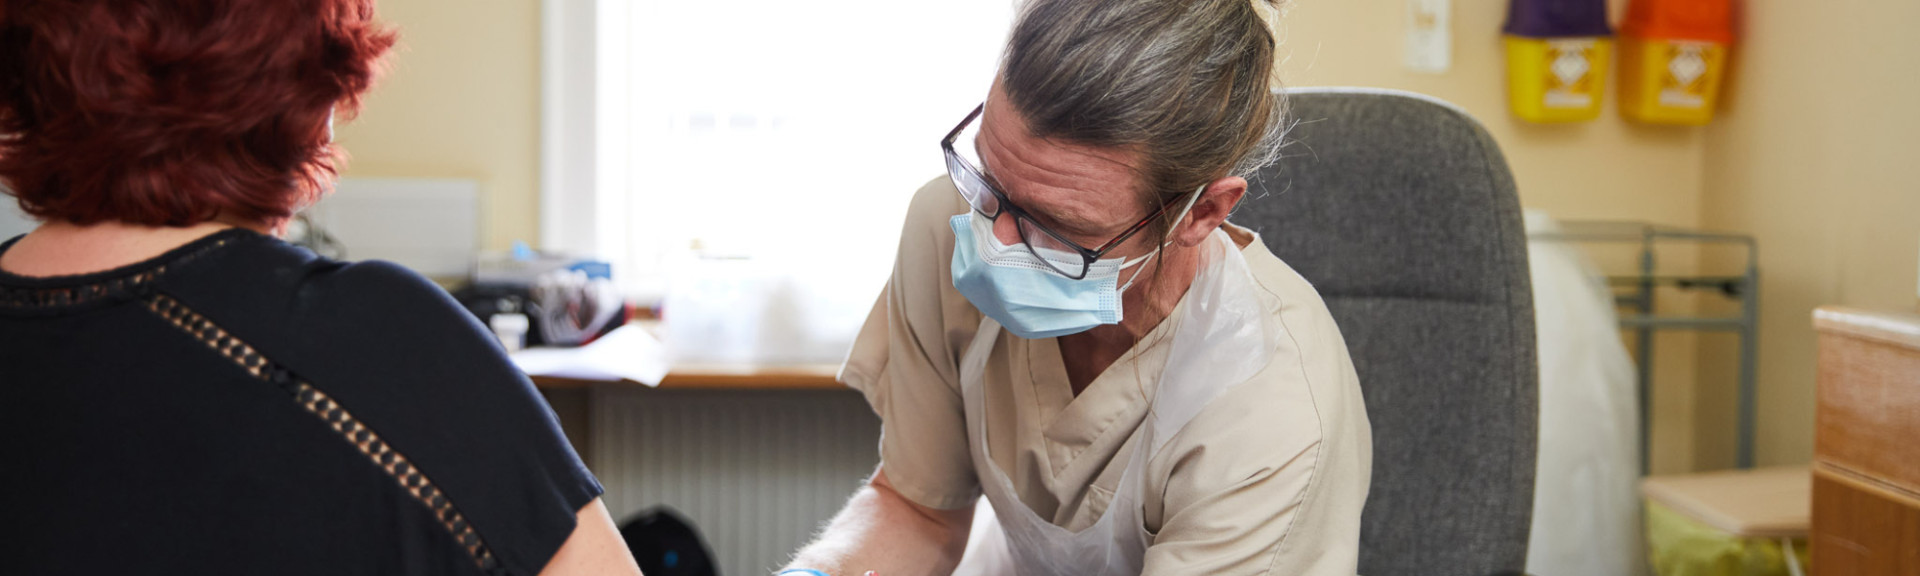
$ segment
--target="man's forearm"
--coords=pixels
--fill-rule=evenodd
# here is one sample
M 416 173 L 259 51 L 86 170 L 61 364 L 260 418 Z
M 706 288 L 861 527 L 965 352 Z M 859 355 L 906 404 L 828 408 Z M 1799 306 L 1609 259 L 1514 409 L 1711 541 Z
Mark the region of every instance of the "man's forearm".
M 800 551 L 788 567 L 819 570 L 834 576 L 860 576 L 872 570 L 882 576 L 949 576 L 964 551 L 971 524 L 972 508 L 950 511 L 934 510 L 918 506 L 896 492 L 881 473 L 850 499 L 849 503 L 830 523 L 817 540 Z

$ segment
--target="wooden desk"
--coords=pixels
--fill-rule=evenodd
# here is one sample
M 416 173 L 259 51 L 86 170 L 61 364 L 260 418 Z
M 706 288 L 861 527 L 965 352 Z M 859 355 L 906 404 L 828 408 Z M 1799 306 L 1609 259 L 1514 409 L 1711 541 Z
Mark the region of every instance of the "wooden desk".
M 779 390 L 832 390 L 845 388 L 836 379 L 839 368 L 838 364 L 799 364 L 795 365 L 699 365 L 675 366 L 662 381 L 658 388 L 665 389 Z M 536 376 L 532 381 L 543 390 L 558 390 L 583 388 L 595 385 L 612 385 L 645 386 L 629 380 L 602 381 Z
M 800 364 L 796 365 L 700 365 L 675 366 L 664 378 L 658 388 L 670 390 L 708 390 L 763 391 L 775 390 L 852 391 L 836 381 L 839 364 Z M 588 380 L 542 376 L 533 376 L 533 381 L 556 414 L 563 432 L 590 467 L 595 463 L 591 461 L 591 437 L 593 418 L 591 390 L 596 387 L 623 387 L 648 388 L 644 384 L 629 380 Z
M 1920 574 L 1920 440 L 1920 316 L 1825 307 L 1816 311 L 1814 322 L 1819 341 L 1812 530 L 1813 573 L 1825 575 L 1871 576 Z
M 840 366 L 838 362 L 814 364 L 679 364 L 671 366 L 658 388 L 665 389 L 741 390 L 839 390 L 844 388 L 836 379 Z M 642 383 L 622 379 L 600 380 L 545 376 L 531 376 L 535 385 L 544 391 L 588 388 L 598 385 L 646 386 Z M 657 318 L 648 317 L 634 321 L 619 330 L 640 329 L 658 344 L 663 328 Z

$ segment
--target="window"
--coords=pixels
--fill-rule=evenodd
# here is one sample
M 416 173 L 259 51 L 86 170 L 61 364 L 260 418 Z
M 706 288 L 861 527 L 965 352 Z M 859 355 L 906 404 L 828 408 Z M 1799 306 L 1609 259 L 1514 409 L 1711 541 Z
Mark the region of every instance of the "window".
M 696 2 L 653 0 L 550 0 L 549 16 L 584 21 L 585 27 L 548 22 L 549 64 L 570 59 L 565 47 L 593 50 L 590 71 L 576 61 L 558 63 L 567 69 L 549 75 L 549 107 L 592 105 L 590 130 L 568 131 L 567 117 L 582 111 L 548 109 L 549 137 L 563 140 L 564 155 L 591 154 L 592 165 L 549 156 L 548 171 L 592 169 L 586 190 L 547 191 L 551 202 L 590 197 L 589 217 L 547 218 L 545 239 L 561 248 L 596 252 L 616 259 L 636 295 L 646 297 L 674 258 L 684 255 L 743 257 L 804 265 L 809 262 L 858 263 L 876 289 L 893 254 L 901 217 L 914 189 L 944 172 L 937 140 L 986 95 L 1014 9 L 1009 0 L 939 3 L 869 0 Z M 592 77 L 568 83 L 567 72 L 590 72 Z M 547 183 L 559 185 L 567 176 L 550 173 Z M 582 43 L 578 32 L 591 32 L 594 42 Z M 591 90 L 590 100 L 566 92 Z M 575 227 L 597 228 L 583 235 Z
M 622 287 L 641 302 L 659 300 L 716 257 L 756 267 L 755 277 L 781 277 L 820 299 L 806 305 L 854 311 L 844 330 L 849 340 L 890 270 L 904 211 L 915 189 L 945 172 L 938 140 L 987 93 L 1014 11 L 1013 1 L 907 2 L 876 0 L 783 1 L 547 0 L 542 240 L 547 247 L 599 255 L 614 262 Z

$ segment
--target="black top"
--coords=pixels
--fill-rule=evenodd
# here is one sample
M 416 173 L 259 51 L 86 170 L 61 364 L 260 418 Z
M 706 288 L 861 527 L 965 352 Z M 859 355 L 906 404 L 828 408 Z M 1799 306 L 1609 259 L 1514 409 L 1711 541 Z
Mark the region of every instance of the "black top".
M 99 274 L 33 279 L 0 272 L 0 544 L 0 572 L 11 574 L 537 574 L 572 532 L 577 511 L 603 492 L 561 434 L 551 409 L 483 327 L 436 285 L 390 262 L 335 262 L 251 231 L 229 229 L 150 260 Z

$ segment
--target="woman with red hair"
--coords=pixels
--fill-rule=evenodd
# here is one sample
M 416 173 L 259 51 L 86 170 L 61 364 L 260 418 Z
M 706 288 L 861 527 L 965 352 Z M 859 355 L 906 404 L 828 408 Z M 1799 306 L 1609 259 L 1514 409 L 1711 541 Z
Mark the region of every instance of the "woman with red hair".
M 0 549 L 10 572 L 30 574 L 179 573 L 288 574 L 638 574 L 600 498 L 602 489 L 571 449 L 539 395 L 479 324 L 434 284 L 396 265 L 329 261 L 268 235 L 322 192 L 335 175 L 332 116 L 355 111 L 396 37 L 375 21 L 372 0 L 0 0 L 0 182 L 42 226 L 0 246 L 0 428 L 6 484 L 0 491 Z

